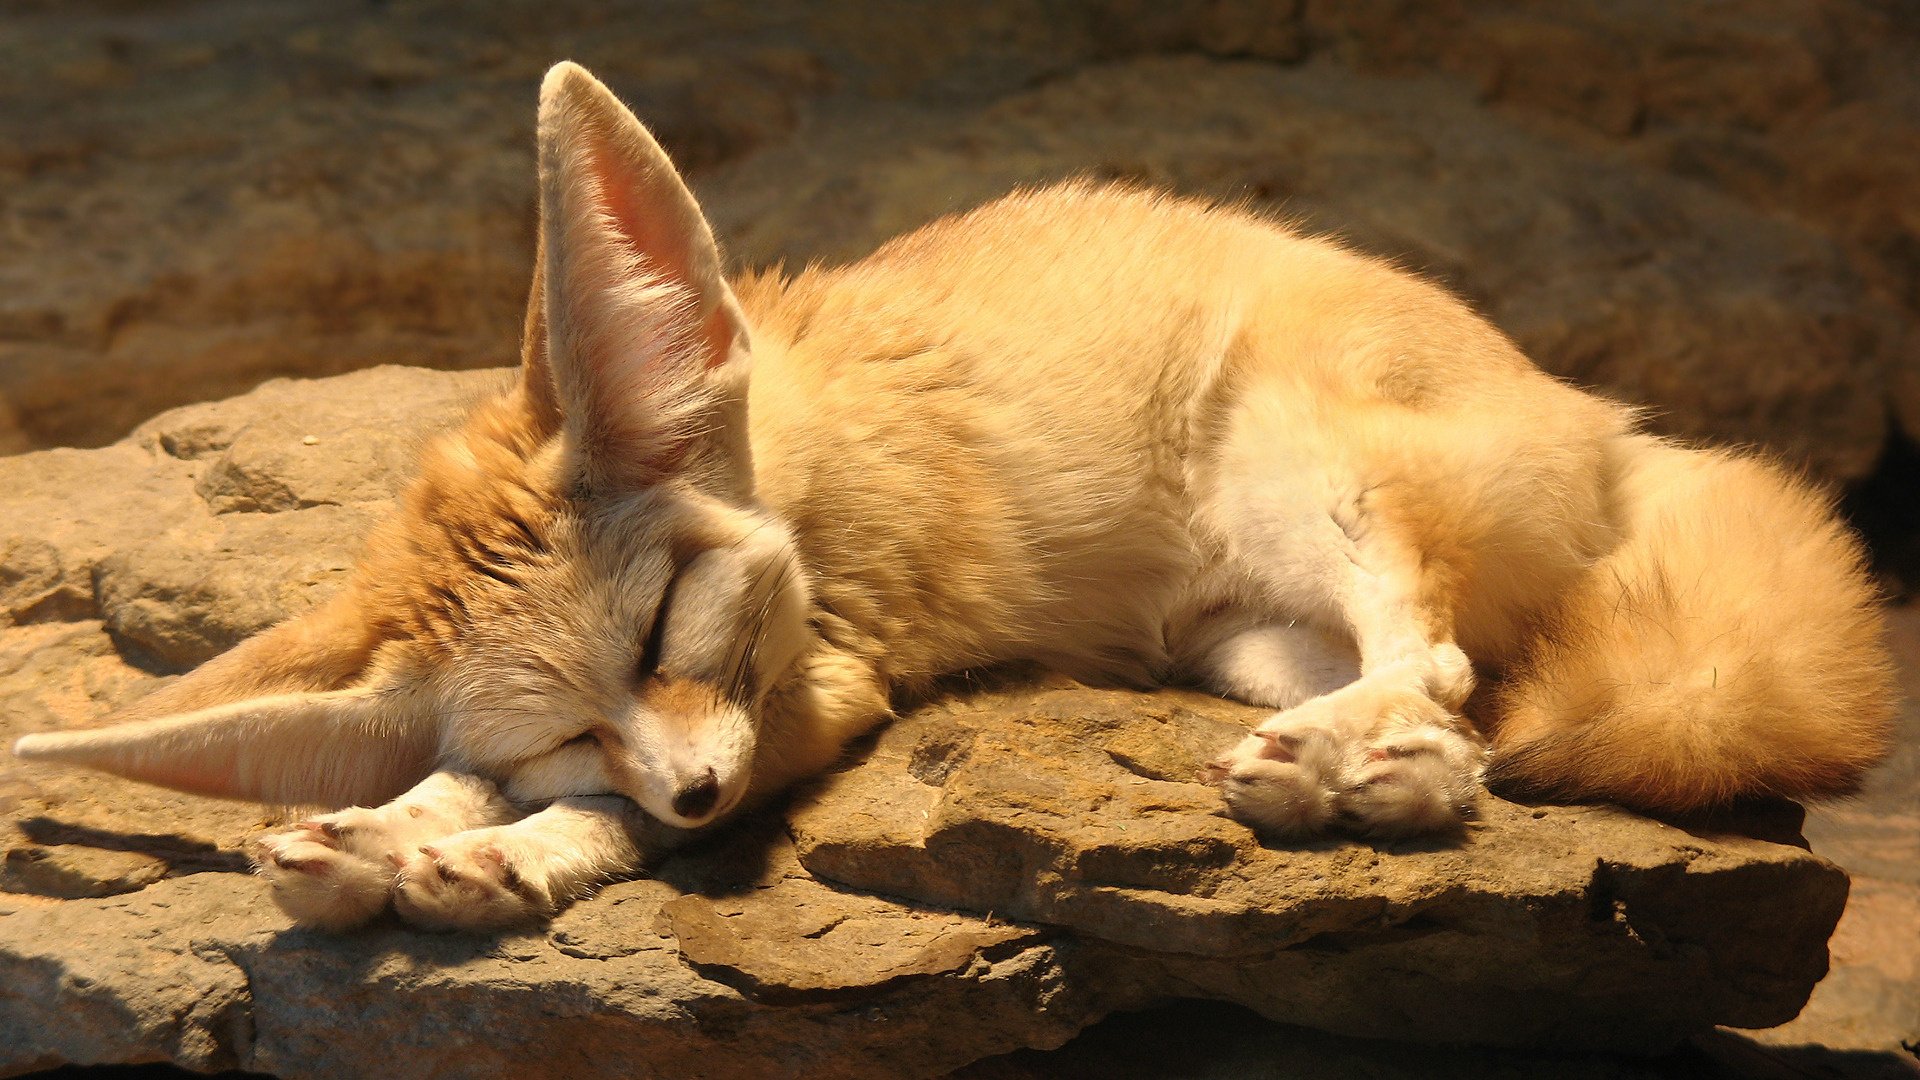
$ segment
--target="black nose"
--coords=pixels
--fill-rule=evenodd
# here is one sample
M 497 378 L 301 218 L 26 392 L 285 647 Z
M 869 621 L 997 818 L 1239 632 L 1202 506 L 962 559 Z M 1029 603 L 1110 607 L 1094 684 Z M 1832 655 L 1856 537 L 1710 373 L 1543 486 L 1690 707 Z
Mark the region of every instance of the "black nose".
M 676 814 L 689 819 L 699 819 L 709 813 L 716 804 L 720 790 L 715 772 L 710 767 L 704 775 L 683 786 L 672 800 L 672 807 Z

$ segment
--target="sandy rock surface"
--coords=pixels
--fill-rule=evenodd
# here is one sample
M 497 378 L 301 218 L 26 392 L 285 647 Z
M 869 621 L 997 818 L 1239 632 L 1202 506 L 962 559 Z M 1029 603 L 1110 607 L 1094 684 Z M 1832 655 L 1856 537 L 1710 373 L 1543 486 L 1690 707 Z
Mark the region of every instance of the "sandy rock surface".
M 1896 425 L 1920 431 L 1920 203 L 1920 25 L 1903 5 L 1858 1 L 1692 6 L 1652 3 L 1207 2 L 795 3 L 292 4 L 79 5 L 40 1 L 9 9 L 0 119 L 0 448 L 105 444 L 162 407 L 236 393 L 273 374 L 327 374 L 384 362 L 477 368 L 510 360 L 531 256 L 533 89 L 544 66 L 565 55 L 588 64 L 634 105 L 678 156 L 742 264 L 854 258 L 888 236 L 1023 183 L 1090 173 L 1251 201 L 1403 260 L 1463 290 L 1550 369 L 1651 407 L 1662 430 L 1766 445 L 1841 482 L 1868 474 Z
M 1763 1028 L 1792 1018 L 1797 990 L 1825 974 L 1824 941 L 1845 902 L 1845 874 L 1798 848 L 1722 834 L 1697 835 L 1607 808 L 1523 807 L 1492 799 L 1463 840 L 1375 844 L 1338 840 L 1271 848 L 1224 815 L 1213 789 L 1194 781 L 1201 764 L 1263 714 L 1198 694 L 1099 691 L 1063 684 L 1053 688 L 1009 688 L 923 709 L 889 729 L 861 767 L 798 802 L 789 819 L 802 865 L 816 876 L 862 889 L 1064 928 L 1087 942 L 1118 948 L 1105 987 L 1152 1001 L 1179 985 L 1185 994 L 1236 1001 L 1270 1017 L 1334 1032 L 1435 1042 L 1657 1049 L 1714 1023 Z
M 1323 1031 L 1494 1044 L 1657 1048 L 1714 1023 L 1765 1026 L 1791 1018 L 1827 965 L 1826 942 L 1848 894 L 1844 873 L 1793 845 L 1662 825 L 1606 809 L 1527 808 L 1494 801 L 1459 843 L 1265 845 L 1230 820 L 1195 771 L 1256 714 L 1200 695 L 1119 693 L 1019 678 L 955 692 L 887 729 L 856 763 L 769 813 L 569 910 L 547 927 L 496 937 L 437 937 L 390 925 L 342 938 L 289 930 L 235 849 L 244 836 L 286 814 L 8 761 L 0 766 L 0 1074 L 66 1062 L 175 1061 L 194 1068 L 238 1067 L 292 1077 L 376 1075 L 403 1059 L 411 1076 L 478 1076 L 556 1067 L 577 1076 L 932 1075 L 1020 1047 L 1054 1047 L 1107 1012 L 1179 997 L 1217 998 Z M 171 411 L 106 449 L 46 451 L 0 462 L 0 735 L 100 723 L 115 706 L 331 590 L 403 474 L 407 448 L 503 375 L 381 368 L 316 382 L 274 382 L 240 399 Z

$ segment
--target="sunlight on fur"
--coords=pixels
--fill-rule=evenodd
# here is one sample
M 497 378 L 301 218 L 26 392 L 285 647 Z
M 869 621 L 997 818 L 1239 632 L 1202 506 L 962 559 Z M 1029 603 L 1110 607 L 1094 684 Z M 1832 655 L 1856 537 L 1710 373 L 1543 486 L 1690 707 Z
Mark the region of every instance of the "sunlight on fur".
M 519 383 L 429 448 L 396 516 L 373 539 L 344 592 L 153 694 L 113 728 L 23 737 L 14 752 L 219 796 L 351 807 L 260 838 L 252 854 L 281 907 L 300 922 L 339 930 L 391 910 L 426 929 L 493 928 L 539 919 L 701 829 L 835 763 L 845 746 L 952 671 L 1032 660 L 1080 677 L 1140 685 L 1184 680 L 1278 712 L 1204 769 L 1235 816 L 1276 839 L 1339 831 L 1387 837 L 1458 830 L 1489 783 L 1519 795 L 1683 813 L 1751 795 L 1816 796 L 1847 791 L 1885 752 L 1895 692 L 1860 548 L 1820 493 L 1768 462 L 1637 434 L 1635 411 L 1550 379 L 1455 297 L 1396 268 L 1238 210 L 1151 192 L 1079 183 L 1022 192 L 895 240 L 856 265 L 727 279 L 707 221 L 653 137 L 583 68 L 561 63 L 546 76 L 539 107 L 540 239 Z

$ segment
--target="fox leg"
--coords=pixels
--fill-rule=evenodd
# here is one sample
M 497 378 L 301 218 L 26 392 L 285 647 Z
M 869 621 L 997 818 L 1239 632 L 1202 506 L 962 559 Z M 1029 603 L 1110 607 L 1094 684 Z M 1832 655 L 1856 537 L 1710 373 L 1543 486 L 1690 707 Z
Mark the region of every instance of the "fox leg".
M 1458 825 L 1478 793 L 1485 751 L 1458 711 L 1473 687 L 1471 664 L 1452 641 L 1447 608 L 1422 556 L 1358 497 L 1343 502 L 1331 513 L 1304 506 L 1284 493 L 1268 502 L 1243 502 L 1234 516 L 1236 554 L 1277 609 L 1308 612 L 1349 632 L 1357 653 L 1358 678 L 1329 692 L 1289 704 L 1209 768 L 1234 815 L 1267 832 L 1305 835 L 1339 824 L 1374 836 L 1443 831 Z M 1215 684 L 1251 681 L 1241 667 L 1257 656 L 1245 631 L 1215 657 L 1228 662 L 1210 674 Z
M 522 819 L 435 838 L 407 853 L 393 901 L 399 916 L 412 925 L 438 930 L 499 928 L 543 919 L 602 883 L 634 874 L 655 857 L 693 834 L 657 821 L 625 796 L 567 796 Z M 750 806 L 827 769 L 842 757 L 845 745 L 890 715 L 884 687 L 870 664 L 822 643 L 797 660 L 795 671 L 764 701 L 752 783 L 741 804 Z M 519 797 L 528 797 L 535 790 L 524 779 L 507 787 Z
M 1349 637 L 1300 620 L 1276 621 L 1266 613 L 1235 607 L 1209 616 L 1184 634 L 1178 645 L 1180 666 L 1213 692 L 1236 701 L 1278 709 L 1288 709 L 1352 683 L 1360 676 L 1358 651 Z
M 489 781 L 471 775 L 438 771 L 393 801 L 378 807 L 353 807 L 312 818 L 257 838 L 249 847 L 258 873 L 268 881 L 275 904 L 301 924 L 342 930 L 369 921 L 385 908 L 394 888 L 398 868 L 423 843 L 468 829 L 510 821 L 521 814 Z

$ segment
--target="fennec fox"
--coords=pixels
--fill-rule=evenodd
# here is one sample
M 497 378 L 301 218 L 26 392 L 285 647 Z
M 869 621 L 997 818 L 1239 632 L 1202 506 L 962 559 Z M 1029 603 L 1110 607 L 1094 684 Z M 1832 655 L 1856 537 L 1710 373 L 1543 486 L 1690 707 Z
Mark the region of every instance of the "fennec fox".
M 263 838 L 255 854 L 282 907 L 303 922 L 347 927 L 388 906 L 423 927 L 482 927 L 538 918 L 605 878 L 635 870 L 650 849 L 815 772 L 943 673 L 1018 659 L 1122 683 L 1186 680 L 1279 711 L 1209 768 L 1233 814 L 1268 834 L 1429 832 L 1457 827 L 1487 780 L 1524 795 L 1683 812 L 1754 793 L 1807 796 L 1846 791 L 1885 749 L 1893 695 L 1861 551 L 1821 496 L 1769 464 L 1636 434 L 1633 411 L 1554 381 L 1452 296 L 1383 263 L 1230 208 L 1082 183 L 1025 192 L 901 237 L 849 268 L 726 280 L 710 229 L 659 145 L 583 68 L 561 63 L 545 77 L 539 113 L 541 239 L 519 383 L 431 447 L 400 508 L 331 603 L 257 636 L 152 696 L 115 728 L 22 738 L 15 751 L 213 795 L 354 807 Z M 1477 672 L 1493 678 L 1480 731 L 1461 718 Z

